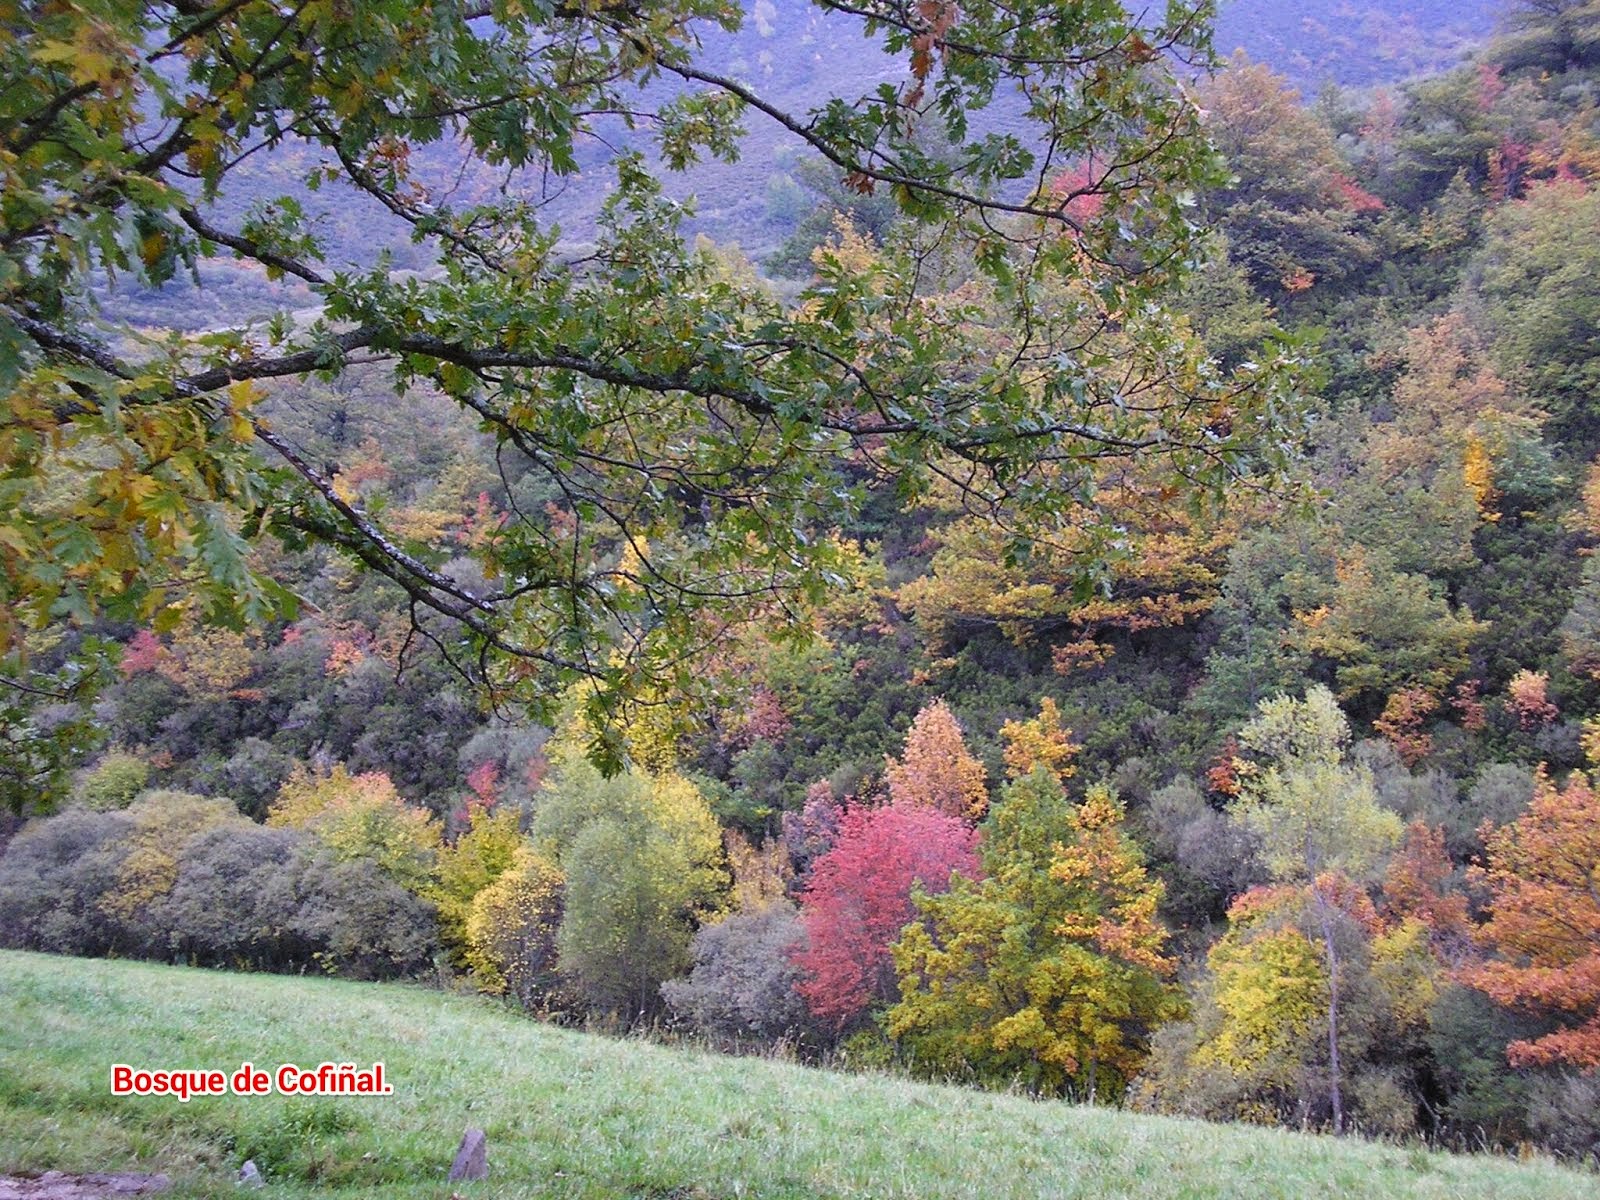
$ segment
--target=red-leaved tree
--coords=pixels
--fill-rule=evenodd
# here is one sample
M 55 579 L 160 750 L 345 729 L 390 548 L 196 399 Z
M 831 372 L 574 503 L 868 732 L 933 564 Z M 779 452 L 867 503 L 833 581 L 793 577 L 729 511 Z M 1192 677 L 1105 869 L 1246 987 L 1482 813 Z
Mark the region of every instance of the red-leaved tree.
M 952 871 L 974 879 L 978 878 L 977 833 L 961 820 L 923 805 L 900 803 L 878 808 L 853 807 L 845 811 L 834 846 L 816 861 L 800 900 L 807 939 L 794 958 L 805 976 L 796 987 L 814 1015 L 843 1027 L 874 1004 L 896 999 L 896 978 L 889 947 L 917 914 L 911 897 L 915 884 L 932 894 L 948 890 Z

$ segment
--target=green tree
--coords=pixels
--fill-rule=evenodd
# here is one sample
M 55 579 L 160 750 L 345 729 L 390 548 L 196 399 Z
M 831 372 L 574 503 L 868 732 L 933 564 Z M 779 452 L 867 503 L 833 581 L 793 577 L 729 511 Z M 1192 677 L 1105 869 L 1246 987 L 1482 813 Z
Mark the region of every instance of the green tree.
M 557 942 L 559 969 L 578 997 L 597 1010 L 634 1018 L 659 1008 L 661 983 L 688 970 L 690 941 L 698 924 L 718 911 L 727 882 L 720 831 L 703 795 L 682 776 L 631 771 L 607 779 L 582 753 L 574 738 L 563 735 L 551 756 L 555 771 L 541 795 L 532 833 L 537 844 L 548 847 L 567 884 Z
M 1208 193 L 1204 200 L 1208 215 L 1226 231 L 1233 259 L 1260 289 L 1280 297 L 1310 288 L 1319 280 L 1338 278 L 1375 256 L 1375 245 L 1361 230 L 1362 214 L 1384 207 L 1342 173 L 1333 133 L 1301 100 L 1285 78 L 1265 66 L 1248 62 L 1240 53 L 1200 88 L 1200 102 L 1207 112 L 1208 129 L 1235 174 L 1229 183 Z
M 1350 734 L 1348 723 L 1329 689 L 1317 685 L 1301 701 L 1284 696 L 1260 703 L 1258 716 L 1238 735 L 1242 746 L 1259 757 L 1240 772 L 1240 793 L 1230 806 L 1235 818 L 1259 839 L 1263 863 L 1276 880 L 1307 886 L 1322 947 L 1327 984 L 1328 1095 L 1335 1132 L 1344 1129 L 1344 1099 L 1340 1055 L 1341 961 L 1336 930 L 1338 923 L 1337 881 L 1342 877 L 1361 879 L 1372 872 L 1402 836 L 1401 819 L 1380 806 L 1369 766 L 1342 762 Z
M 1174 965 L 1163 956 L 1165 935 L 1154 916 L 1163 888 L 1145 875 L 1140 854 L 1122 827 L 1121 808 L 1105 788 L 1092 789 L 1082 806 L 1072 806 L 1052 772 L 1042 767 L 1008 785 L 981 827 L 982 881 L 957 878 L 949 892 L 918 897 L 920 920 L 906 927 L 893 951 L 901 999 L 887 1014 L 887 1031 L 904 1045 L 917 1068 L 937 1074 L 968 1074 L 998 1087 L 1018 1082 L 1039 1093 L 1118 1096 L 1141 1064 L 1150 1031 L 1179 1010 L 1175 991 L 1164 981 Z
M 1437 695 L 1470 667 L 1469 649 L 1489 631 L 1488 623 L 1476 620 L 1466 608 L 1451 605 L 1440 586 L 1426 576 L 1396 570 L 1385 553 L 1354 547 L 1338 563 L 1333 587 L 1326 603 L 1297 614 L 1296 640 L 1304 651 L 1330 664 L 1340 699 L 1365 705 L 1376 712 L 1391 693 L 1416 687 Z
M 1600 420 L 1592 398 L 1600 381 L 1600 354 L 1594 352 L 1600 330 L 1600 242 L 1590 234 L 1600 217 L 1600 196 L 1578 183 L 1559 182 L 1535 187 L 1524 201 L 1499 207 L 1492 217 L 1474 268 L 1497 350 L 1510 376 L 1525 380 L 1529 391 L 1549 408 L 1555 432 L 1592 444 L 1600 433 Z
M 96 614 L 169 623 L 183 607 L 221 621 L 258 621 L 294 598 L 250 564 L 260 534 L 332 545 L 402 589 L 433 633 L 480 684 L 549 712 L 575 678 L 597 679 L 601 708 L 664 684 L 689 696 L 711 682 L 700 665 L 707 632 L 750 617 L 789 622 L 848 576 L 853 561 L 827 533 L 856 510 L 858 453 L 891 471 L 906 501 L 946 479 L 980 505 L 1003 498 L 1026 519 L 1045 522 L 1119 462 L 1165 461 L 1179 478 L 1215 483 L 1279 455 L 1280 360 L 1224 378 L 1163 309 L 1198 247 L 1190 197 L 1221 174 L 1171 62 L 1207 60 L 1210 0 L 1168 5 L 1148 20 L 1103 3 L 1060 21 L 1056 4 L 929 3 L 904 11 L 815 2 L 910 66 L 910 78 L 789 114 L 712 65 L 699 33 L 745 19 L 734 0 L 641 0 L 623 5 L 474 3 L 281 6 L 245 3 L 40 7 L 0 49 L 0 387 L 9 399 L 0 440 L 0 653 L 16 653 L 25 630 Z M 417 542 L 276 431 L 262 406 L 269 381 L 341 377 L 356 360 L 388 368 L 397 387 L 438 387 L 559 504 L 518 512 L 471 548 L 481 583 L 444 568 L 458 547 Z M 708 157 L 734 160 L 747 123 L 799 137 L 854 192 L 891 198 L 908 230 L 866 257 L 824 246 L 813 284 L 789 307 L 691 241 L 660 177 Z M 96 279 L 154 288 L 187 274 L 210 296 L 200 260 L 239 259 L 264 298 L 221 331 L 151 335 L 98 302 Z M 604 113 L 634 127 L 580 266 L 513 178 L 572 177 L 603 130 Z M 351 244 L 331 245 L 318 218 L 352 197 L 374 215 Z M 307 150 L 272 160 L 294 186 L 246 184 L 245 169 L 290 144 Z M 1017 121 L 1001 131 L 977 117 L 999 95 L 1021 97 Z M 1092 520 L 1084 563 L 1121 536 L 1116 520 Z M 393 273 L 383 247 L 400 247 L 419 273 Z M 1065 162 L 1085 165 L 1065 191 L 1049 178 Z

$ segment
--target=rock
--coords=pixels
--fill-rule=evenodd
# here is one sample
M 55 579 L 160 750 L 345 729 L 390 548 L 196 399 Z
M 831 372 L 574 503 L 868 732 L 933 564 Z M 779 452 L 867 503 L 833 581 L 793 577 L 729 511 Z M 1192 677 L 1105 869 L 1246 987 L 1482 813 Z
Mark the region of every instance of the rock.
M 486 1135 L 481 1129 L 469 1128 L 465 1131 L 448 1176 L 450 1182 L 480 1180 L 487 1178 L 488 1173 Z
M 236 1185 L 248 1188 L 262 1188 L 266 1182 L 252 1160 L 247 1160 L 240 1169 Z

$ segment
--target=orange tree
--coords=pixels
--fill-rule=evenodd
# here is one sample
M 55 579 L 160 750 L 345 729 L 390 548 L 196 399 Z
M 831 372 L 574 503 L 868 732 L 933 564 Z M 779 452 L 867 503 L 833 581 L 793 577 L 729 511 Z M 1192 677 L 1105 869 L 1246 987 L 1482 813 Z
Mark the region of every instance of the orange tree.
M 1550 1017 L 1558 1027 L 1540 1037 L 1511 1043 L 1507 1054 L 1514 1065 L 1569 1065 L 1592 1070 L 1600 1065 L 1600 802 L 1589 779 L 1576 772 L 1560 790 L 1541 772 L 1536 795 L 1523 816 L 1485 837 L 1487 865 L 1476 872 L 1491 890 L 1490 916 L 1481 931 L 1482 941 L 1498 955 L 1469 972 L 1468 980 L 1498 1002 Z

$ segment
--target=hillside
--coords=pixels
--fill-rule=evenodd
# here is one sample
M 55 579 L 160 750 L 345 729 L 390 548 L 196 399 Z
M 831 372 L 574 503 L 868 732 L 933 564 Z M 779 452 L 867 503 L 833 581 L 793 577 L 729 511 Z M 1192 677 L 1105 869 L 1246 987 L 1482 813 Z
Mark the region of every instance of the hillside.
M 1289 77 L 1309 98 L 1329 81 L 1344 87 L 1380 87 L 1456 65 L 1493 30 L 1501 0 L 1306 0 L 1221 0 L 1214 47 L 1224 58 L 1238 50 Z M 788 112 L 811 113 L 835 94 L 868 96 L 878 85 L 906 80 L 907 64 L 885 53 L 849 19 L 817 8 L 746 0 L 744 25 L 732 33 L 703 22 L 698 29 L 708 66 L 751 85 L 767 101 Z M 815 199 L 797 188 L 796 169 L 809 153 L 794 135 L 759 117 L 751 119 L 736 163 L 707 158 L 668 182 L 668 194 L 696 205 L 689 227 L 761 260 L 778 248 Z M 303 175 L 319 159 L 315 150 L 293 139 L 272 152 L 243 162 L 211 209 L 215 221 L 237 225 L 259 204 L 286 193 L 311 213 L 333 261 L 370 266 L 384 249 L 401 269 L 428 270 L 432 264 L 412 243 L 409 228 L 394 221 L 369 197 L 352 188 L 309 190 Z M 535 170 L 502 175 L 438 146 L 418 154 L 421 174 L 453 204 L 485 203 L 502 188 L 538 205 L 544 220 L 558 226 L 570 245 L 585 246 L 595 237 L 597 215 L 613 185 L 611 163 L 618 153 L 632 148 L 653 154 L 649 136 L 615 118 L 600 118 L 580 145 L 576 172 L 554 181 Z M 260 274 L 226 256 L 198 267 L 206 287 L 228 295 L 224 309 L 196 302 L 197 290 L 185 273 L 157 290 L 126 282 L 116 296 L 119 310 L 151 325 L 194 330 L 243 319 L 260 309 L 264 293 Z M 998 132 L 1018 130 L 1015 100 L 1004 97 L 979 123 Z M 683 90 L 659 82 L 644 92 L 652 106 Z
M 1422 73 L 1454 66 L 1465 52 L 1492 32 L 1502 5 L 1495 0 L 1311 0 L 1293 4 L 1278 0 L 1222 0 L 1216 28 L 1216 49 L 1225 56 L 1237 48 L 1290 77 L 1309 94 L 1328 81 L 1347 87 L 1391 84 Z
M 1541 1161 L 1525 1163 L 1097 1110 L 872 1077 L 851 1076 L 573 1033 L 517 1019 L 484 1003 L 406 987 L 258 976 L 3 953 L 0 970 L 8 1017 L 0 1031 L 0 1171 L 165 1170 L 175 1179 L 174 1195 L 228 1194 L 233 1171 L 249 1157 L 268 1175 L 272 1195 L 439 1196 L 460 1129 L 472 1123 L 488 1131 L 492 1182 L 460 1193 L 504 1197 L 1084 1197 L 1438 1197 L 1592 1197 L 1597 1179 Z M 391 1099 L 117 1099 L 108 1094 L 108 1065 L 222 1067 L 325 1059 L 384 1060 L 398 1093 Z

